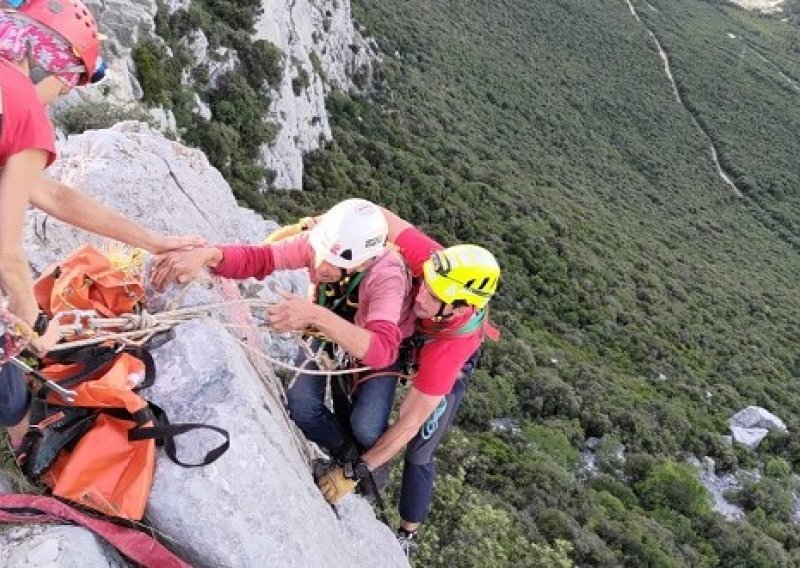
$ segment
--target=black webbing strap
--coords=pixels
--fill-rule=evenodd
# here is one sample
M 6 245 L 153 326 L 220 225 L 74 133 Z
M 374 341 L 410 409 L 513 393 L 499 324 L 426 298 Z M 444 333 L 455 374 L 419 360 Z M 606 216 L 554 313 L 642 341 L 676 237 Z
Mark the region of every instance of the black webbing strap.
M 374 497 L 379 513 L 379 519 L 388 526 L 391 526 L 387 516 L 385 503 L 383 499 L 374 477 L 373 472 L 368 470 L 365 475 L 360 476 L 362 483 L 366 483 L 368 485 L 367 489 Z
M 166 415 L 162 409 L 153 403 L 148 403 L 154 419 L 155 427 L 138 426 L 130 430 L 128 438 L 132 441 L 155 439 L 157 446 L 163 446 L 166 454 L 173 462 L 185 468 L 206 466 L 217 460 L 230 448 L 230 437 L 228 431 L 219 427 L 205 424 L 193 423 L 170 424 Z M 177 448 L 174 440 L 176 436 L 190 432 L 195 430 L 211 430 L 224 437 L 225 441 L 217 447 L 207 453 L 202 462 L 191 464 L 181 461 L 177 456 Z
M 64 379 L 57 381 L 59 385 L 65 388 L 72 388 L 89 379 L 101 374 L 101 370 L 106 370 L 113 364 L 121 350 L 118 346 L 98 345 L 82 347 L 56 354 L 52 359 L 61 364 L 81 364 L 83 368 L 73 375 Z
M 142 361 L 145 367 L 145 376 L 142 382 L 133 389 L 134 393 L 143 389 L 151 387 L 155 383 L 156 375 L 156 368 L 154 359 L 150 351 L 143 347 L 136 347 L 134 348 L 125 348 L 124 352 L 133 356 Z

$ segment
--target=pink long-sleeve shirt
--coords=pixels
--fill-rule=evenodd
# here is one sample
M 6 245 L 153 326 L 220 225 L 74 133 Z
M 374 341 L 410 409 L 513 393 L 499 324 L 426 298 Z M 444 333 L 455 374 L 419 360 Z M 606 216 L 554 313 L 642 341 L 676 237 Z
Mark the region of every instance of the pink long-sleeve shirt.
M 362 363 L 375 368 L 385 367 L 394 362 L 402 339 L 411 335 L 414 328 L 414 316 L 412 308 L 411 281 L 402 257 L 394 251 L 385 250 L 366 271 L 359 286 L 359 305 L 353 324 L 371 331 L 370 343 Z M 303 233 L 273 244 L 256 246 L 244 245 L 222 245 L 223 259 L 213 271 L 217 275 L 229 278 L 241 279 L 251 277 L 262 279 L 277 270 L 308 268 L 310 281 L 316 286 L 320 281 L 315 265 L 315 253 L 308 241 L 307 233 Z

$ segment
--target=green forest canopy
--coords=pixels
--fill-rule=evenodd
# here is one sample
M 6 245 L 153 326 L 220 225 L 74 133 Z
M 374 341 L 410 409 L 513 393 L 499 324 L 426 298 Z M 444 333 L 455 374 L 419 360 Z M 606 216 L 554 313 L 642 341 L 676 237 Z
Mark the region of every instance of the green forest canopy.
M 776 412 L 796 431 L 800 407 L 798 338 L 798 217 L 800 96 L 791 81 L 800 82 L 800 57 L 797 29 L 776 19 L 748 13 L 725 3 L 682 0 L 634 2 L 642 21 L 635 20 L 625 2 L 554 1 L 442 2 L 361 0 L 354 3 L 355 17 L 381 44 L 390 94 L 373 103 L 341 94 L 330 98 L 335 140 L 307 160 L 303 195 L 279 193 L 270 213 L 286 219 L 322 209 L 347 196 L 360 195 L 392 207 L 446 243 L 479 242 L 497 252 L 505 272 L 494 315 L 506 331 L 503 341 L 490 349 L 465 401 L 461 434 L 450 438 L 441 469 L 443 487 L 428 535 L 438 544 L 423 550 L 423 564 L 464 566 L 482 563 L 493 545 L 505 552 L 488 565 L 536 565 L 543 551 L 525 547 L 571 542 L 571 556 L 579 565 L 768 566 L 800 562 L 800 534 L 785 512 L 791 477 L 767 478 L 738 497 L 749 513 L 749 525 L 735 526 L 710 513 L 710 501 L 689 467 L 678 463 L 682 452 L 713 456 L 720 471 L 754 466 L 757 460 L 780 460 L 798 472 L 800 449 L 792 437 L 773 436 L 756 457 L 726 443 L 727 418 L 746 405 L 757 404 Z M 601 478 L 583 483 L 576 476 L 575 451 L 587 436 L 606 436 Z M 692 113 L 705 129 L 744 196 L 738 199 L 714 170 L 708 141 L 690 119 Z M 528 425 L 520 437 L 487 433 L 489 419 L 514 416 Z M 667 51 L 685 107 L 675 99 L 647 25 Z M 482 534 L 481 526 L 500 511 L 510 516 L 506 534 Z M 468 517 L 479 525 L 474 539 L 460 528 Z M 613 456 L 622 443 L 628 454 L 623 464 Z

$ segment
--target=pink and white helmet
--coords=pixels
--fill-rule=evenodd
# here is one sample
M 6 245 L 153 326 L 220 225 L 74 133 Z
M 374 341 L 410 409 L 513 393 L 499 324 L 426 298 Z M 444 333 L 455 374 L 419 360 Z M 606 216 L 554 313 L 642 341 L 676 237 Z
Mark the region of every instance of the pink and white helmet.
M 84 69 L 78 84 L 82 85 L 96 81 L 95 76 L 99 66 L 104 65 L 100 56 L 100 36 L 96 22 L 91 13 L 81 0 L 26 0 L 17 8 L 16 13 L 22 14 L 56 32 L 69 43 L 73 53 L 83 65 Z
M 388 226 L 381 209 L 369 201 L 362 199 L 354 198 L 340 202 L 323 215 L 321 220 L 310 230 L 308 239 L 318 258 L 343 269 L 352 269 L 370 259 L 378 256 L 384 251 L 388 234 Z

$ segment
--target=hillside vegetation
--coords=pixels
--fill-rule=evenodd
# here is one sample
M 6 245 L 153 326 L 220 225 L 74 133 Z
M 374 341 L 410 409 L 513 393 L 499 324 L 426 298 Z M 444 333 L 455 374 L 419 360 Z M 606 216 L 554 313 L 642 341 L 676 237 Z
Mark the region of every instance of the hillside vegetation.
M 568 556 L 579 566 L 786 566 L 800 564 L 800 531 L 793 521 L 793 473 L 800 471 L 800 446 L 793 435 L 771 435 L 755 454 L 727 444 L 727 418 L 746 405 L 759 404 L 781 416 L 795 433 L 800 425 L 798 332 L 800 255 L 800 138 L 800 43 L 796 26 L 717 2 L 694 0 L 635 1 L 639 23 L 624 2 L 591 2 L 587 0 L 495 1 L 355 0 L 354 16 L 381 44 L 390 91 L 373 103 L 338 94 L 328 101 L 335 124 L 334 142 L 307 159 L 304 194 L 281 193 L 269 213 L 288 220 L 323 208 L 346 196 L 361 195 L 392 207 L 446 243 L 478 242 L 496 251 L 505 272 L 493 314 L 504 330 L 504 340 L 490 348 L 466 398 L 458 431 L 448 439 L 440 460 L 437 502 L 423 538 L 420 566 L 553 566 Z M 748 512 L 747 522 L 729 523 L 711 511 L 710 499 L 682 455 L 712 456 L 719 472 L 761 466 L 766 476 L 734 497 Z M 597 452 L 600 473 L 585 480 L 578 472 L 579 452 L 588 436 L 604 438 Z M 739 199 L 715 172 L 708 141 L 691 120 L 692 113 L 710 136 L 744 196 Z M 675 80 L 687 106 L 676 101 L 647 25 L 670 56 Z M 521 419 L 520 434 L 491 434 L 488 420 L 501 417 Z

